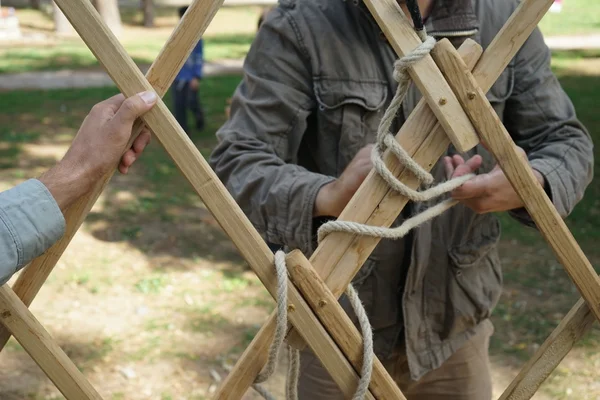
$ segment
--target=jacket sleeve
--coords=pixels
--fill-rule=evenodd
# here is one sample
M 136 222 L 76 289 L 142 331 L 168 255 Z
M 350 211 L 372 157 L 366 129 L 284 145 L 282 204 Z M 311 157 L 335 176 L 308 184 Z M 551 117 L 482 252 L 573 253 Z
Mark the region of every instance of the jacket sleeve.
M 65 225 L 64 216 L 52 196 L 43 183 L 35 179 L 31 179 L 6 191 L 0 193 L 0 284 L 4 284 L 18 271 L 35 258 L 43 253 L 64 235 Z
M 514 91 L 507 101 L 504 118 L 505 125 L 517 145 L 523 148 L 527 154 L 531 167 L 540 172 L 545 179 L 545 189 L 561 217 L 566 218 L 582 198 L 585 190 L 593 178 L 593 144 L 588 132 L 578 119 L 572 102 L 564 91 L 550 67 L 551 56 L 540 31 L 536 29 L 514 59 Z M 509 212 L 512 216 L 524 224 L 534 227 L 535 225 L 524 208 Z
M 261 27 L 245 60 L 244 77 L 233 97 L 231 107 L 231 117 L 217 133 L 218 143 L 210 158 L 211 166 L 260 233 L 271 243 L 297 248 L 305 252 L 313 252 L 313 208 L 316 195 L 321 187 L 334 178 L 311 172 L 296 164 L 298 150 L 307 126 L 307 118 L 315 104 L 312 87 L 312 75 L 307 53 L 303 47 L 295 22 L 282 6 L 270 14 Z

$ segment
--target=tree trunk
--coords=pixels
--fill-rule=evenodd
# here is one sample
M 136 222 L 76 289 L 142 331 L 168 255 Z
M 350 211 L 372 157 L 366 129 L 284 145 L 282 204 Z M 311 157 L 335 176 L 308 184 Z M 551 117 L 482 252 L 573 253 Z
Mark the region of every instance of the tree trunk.
M 64 14 L 60 9 L 54 1 L 53 4 L 53 15 L 55 26 L 55 33 L 60 35 L 64 35 L 71 34 L 74 30 L 68 20 Z
M 153 27 L 154 25 L 154 7 L 153 0 L 141 0 L 143 12 L 143 23 L 144 27 Z
M 101 17 L 108 27 L 117 37 L 121 35 L 122 31 L 122 24 L 118 6 L 117 0 L 96 0 L 96 6 Z

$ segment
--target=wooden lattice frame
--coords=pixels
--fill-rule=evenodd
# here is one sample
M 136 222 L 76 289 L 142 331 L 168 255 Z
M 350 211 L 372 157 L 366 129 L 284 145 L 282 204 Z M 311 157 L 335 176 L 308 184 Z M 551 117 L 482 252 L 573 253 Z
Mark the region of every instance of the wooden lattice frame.
M 483 139 L 523 201 L 538 227 L 580 292 L 582 297 L 503 393 L 500 399 L 529 399 L 600 314 L 600 280 L 545 193 L 539 185 L 486 98 L 485 93 L 512 59 L 552 4 L 554 0 L 523 0 L 501 31 L 483 54 L 480 46 L 468 39 L 457 52 L 446 40 L 439 41 L 433 53 L 409 71 L 424 97 L 397 134 L 397 140 L 420 165 L 429 170 L 443 154 L 451 141 L 459 151 L 467 151 Z M 335 233 L 326 237 L 308 261 L 298 250 L 288 254 L 290 327 L 288 342 L 300 348 L 307 342 L 345 394 L 350 396 L 356 387 L 362 360 L 362 341 L 359 333 L 339 305 L 337 299 L 378 243 L 378 239 Z M 96 184 L 93 190 L 66 211 L 67 230 L 63 238 L 44 254 L 30 263 L 12 287 L 0 286 L 0 350 L 14 336 L 68 399 L 101 399 L 99 395 L 27 308 L 31 303 L 111 177 L 113 171 Z M 56 0 L 58 5 L 122 92 L 127 96 L 152 88 L 162 97 L 224 0 L 195 0 L 171 36 L 145 77 L 102 21 L 88 0 Z M 159 103 L 134 125 L 135 138 L 145 124 L 150 128 L 273 297 L 277 293 L 273 254 L 163 103 Z M 341 215 L 339 219 L 389 227 L 408 200 L 391 192 L 377 174 L 372 171 Z M 265 363 L 276 320 L 272 314 L 218 390 L 215 398 L 240 399 L 251 385 Z M 399 56 L 404 55 L 421 43 L 394 0 L 364 0 Z M 367 398 L 404 399 L 403 395 L 376 358 Z M 385 159 L 390 170 L 405 183 L 415 189 L 419 182 L 387 153 Z

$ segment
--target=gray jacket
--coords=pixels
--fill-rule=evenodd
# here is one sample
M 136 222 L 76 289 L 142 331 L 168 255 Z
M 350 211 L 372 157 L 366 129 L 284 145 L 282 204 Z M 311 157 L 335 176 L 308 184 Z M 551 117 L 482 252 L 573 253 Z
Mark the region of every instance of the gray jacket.
M 30 179 L 10 189 L 0 193 L 0 285 L 5 283 L 17 272 L 35 258 L 42 254 L 63 236 L 65 228 L 65 222 L 64 217 L 54 198 L 43 183 L 35 179 Z
M 302 250 L 308 256 L 315 249 L 316 223 L 312 214 L 316 193 L 325 184 L 338 177 L 360 148 L 373 142 L 378 124 L 396 88 L 392 75 L 395 54 L 361 0 L 281 0 L 278 8 L 268 15 L 245 61 L 244 76 L 231 103 L 231 117 L 218 132 L 219 143 L 209 160 L 213 168 L 259 231 L 271 242 Z M 405 346 L 411 372 L 414 379 L 437 367 L 474 334 L 489 317 L 501 294 L 502 274 L 496 246 L 500 236 L 500 225 L 494 214 L 477 214 L 460 204 L 434 220 L 419 227 L 402 241 L 381 241 L 354 280 L 374 328 L 376 353 L 381 358 L 389 357 L 396 346 Z M 517 144 L 525 150 L 532 166 L 545 177 L 547 192 L 562 217 L 567 216 L 582 196 L 593 175 L 592 141 L 575 115 L 575 110 L 550 69 L 550 53 L 537 29 L 486 95 Z M 517 6 L 517 0 L 438 0 L 426 24 L 429 33 L 439 38 L 448 37 L 456 47 L 470 37 L 486 48 Z M 399 128 L 421 97 L 413 85 L 394 128 Z M 491 170 L 496 163 L 480 145 L 468 154 L 481 153 L 485 161 L 481 173 Z M 523 223 L 534 226 L 525 210 L 514 210 L 509 213 Z M 410 204 L 397 223 L 429 204 Z M 437 181 L 445 179 L 440 162 L 432 169 Z

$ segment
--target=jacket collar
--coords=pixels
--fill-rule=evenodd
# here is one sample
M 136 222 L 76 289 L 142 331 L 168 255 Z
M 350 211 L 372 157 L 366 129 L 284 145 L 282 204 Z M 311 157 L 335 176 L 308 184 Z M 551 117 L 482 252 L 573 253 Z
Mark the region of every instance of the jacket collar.
M 472 0 L 436 0 L 434 4 L 430 15 L 425 22 L 425 26 L 429 34 L 440 38 L 447 37 L 457 37 L 462 36 L 469 37 L 475 35 L 479 29 L 479 24 Z
M 479 33 L 479 22 L 475 10 L 473 0 L 436 0 L 433 6 L 430 14 L 424 22 L 428 33 L 438 39 L 444 38 L 459 39 L 473 38 Z M 362 10 L 377 27 L 377 24 L 363 0 L 356 0 L 348 2 L 362 9 Z

